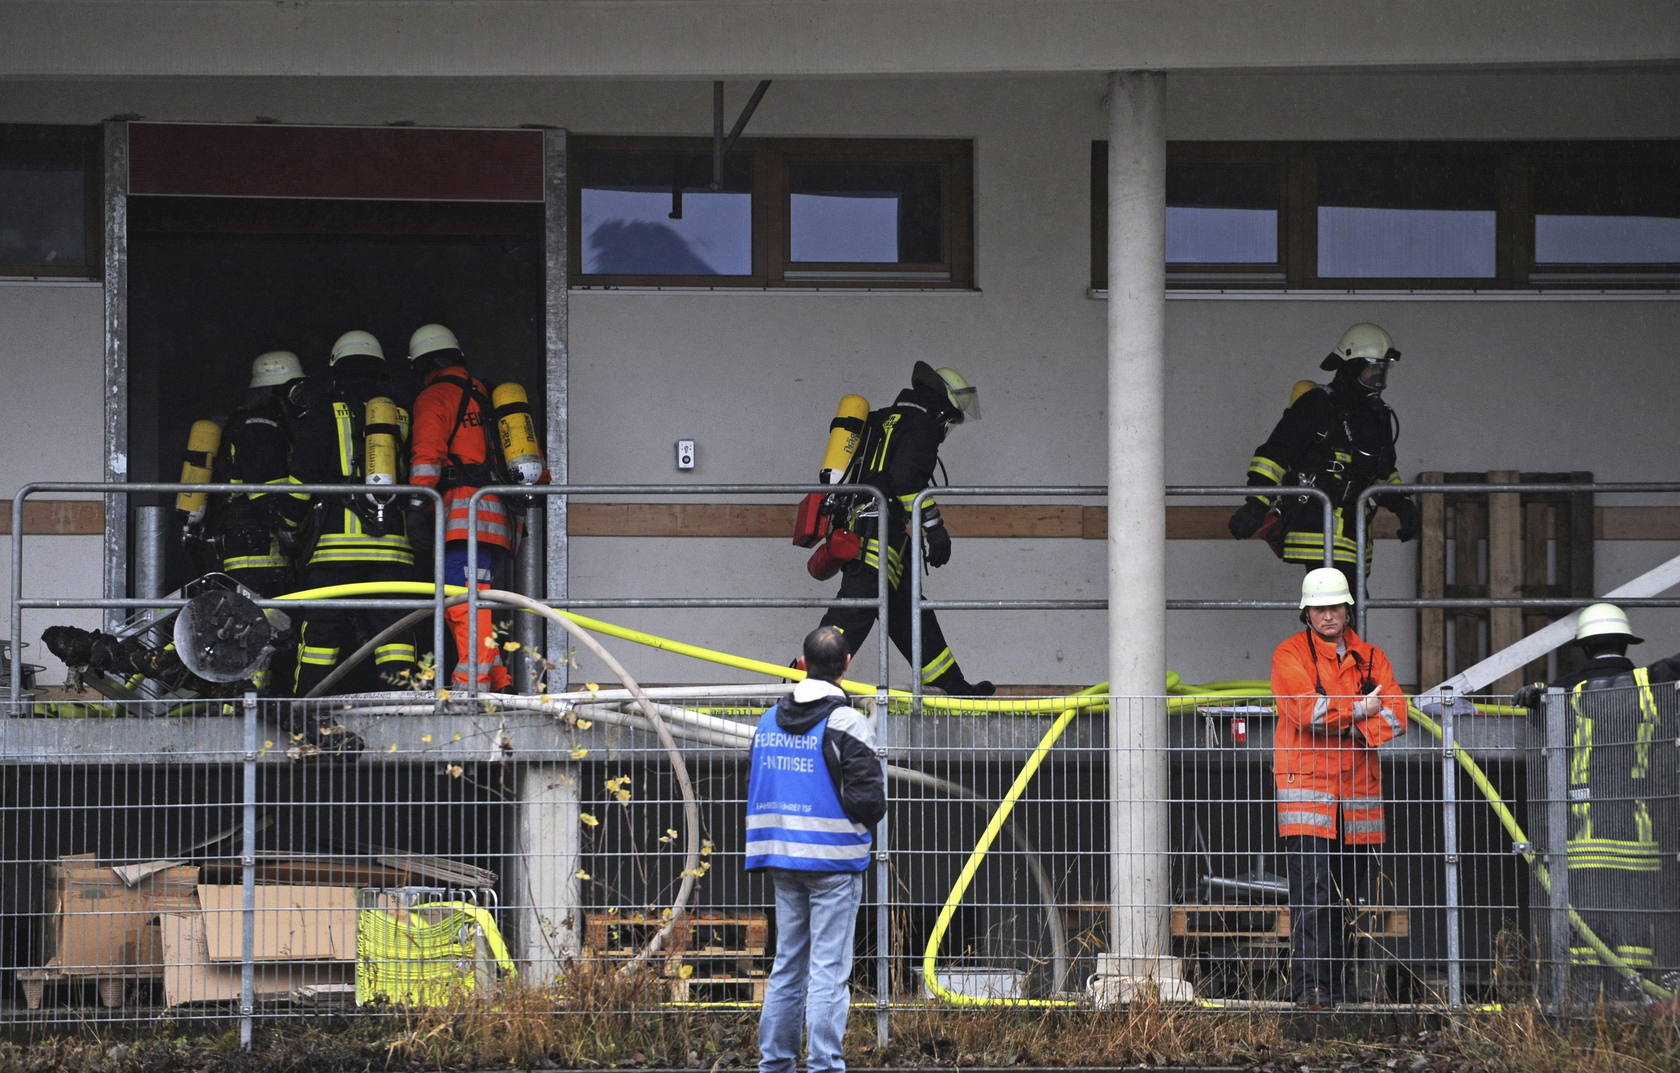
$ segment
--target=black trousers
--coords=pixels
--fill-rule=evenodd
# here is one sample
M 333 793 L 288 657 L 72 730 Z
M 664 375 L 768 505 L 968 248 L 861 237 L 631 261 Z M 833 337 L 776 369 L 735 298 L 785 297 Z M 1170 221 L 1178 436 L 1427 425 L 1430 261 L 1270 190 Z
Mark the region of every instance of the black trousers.
M 1587 926 L 1621 961 L 1648 978 L 1658 981 L 1666 967 L 1657 957 L 1657 922 L 1664 914 L 1659 872 L 1642 872 L 1629 869 L 1583 868 L 1569 871 L 1570 900 Z M 1637 988 L 1576 929 L 1570 932 L 1571 992 L 1576 999 L 1592 1002 L 1601 996 L 1611 1000 L 1632 999 L 1638 995 Z
M 407 612 L 371 608 L 367 610 L 311 609 L 299 627 L 298 657 L 294 687 L 296 696 L 302 697 L 327 677 L 339 662 Z M 364 665 L 342 682 L 336 693 L 401 689 L 430 688 L 417 680 L 415 650 L 412 634 L 405 632 L 383 644 L 373 657 L 371 669 Z M 381 562 L 316 564 L 306 567 L 302 584 L 305 589 L 361 582 L 412 581 L 412 567 Z
M 923 664 L 914 668 L 924 684 L 947 691 L 965 681 L 960 668 L 951 654 L 936 614 L 929 609 L 922 612 Z M 913 667 L 909 581 L 902 576 L 898 585 L 888 585 L 888 633 L 896 648 Z M 861 649 L 875 624 L 876 610 L 870 607 L 829 608 L 819 625 L 837 627 L 844 632 L 848 650 L 854 654 Z M 838 597 L 875 599 L 877 592 L 877 568 L 859 559 L 846 564 Z
M 1352 975 L 1347 939 L 1349 919 L 1348 907 L 1369 899 L 1368 878 L 1371 847 L 1350 845 L 1331 839 L 1300 835 L 1284 837 L 1290 913 L 1290 989 L 1293 1000 L 1300 1002 L 1315 994 L 1329 1002 L 1349 1000 Z

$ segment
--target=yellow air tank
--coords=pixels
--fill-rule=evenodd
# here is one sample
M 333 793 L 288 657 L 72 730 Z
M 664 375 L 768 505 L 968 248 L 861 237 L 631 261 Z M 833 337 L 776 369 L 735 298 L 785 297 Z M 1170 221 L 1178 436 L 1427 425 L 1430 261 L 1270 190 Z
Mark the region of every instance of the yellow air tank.
M 525 389 L 519 383 L 509 382 L 496 386 L 492 394 L 492 403 L 500 451 L 510 479 L 517 484 L 534 485 L 540 482 L 546 465 L 535 431 L 532 412 Z
M 841 484 L 859 444 L 869 412 L 869 402 L 861 395 L 847 394 L 840 401 L 836 415 L 830 425 L 830 433 L 819 476 L 820 484 Z
M 377 395 L 367 401 L 365 412 L 364 451 L 364 484 L 369 485 L 393 485 L 398 483 L 399 471 L 398 455 L 401 432 L 399 409 L 391 398 Z
M 179 481 L 184 484 L 202 484 L 211 480 L 213 463 L 220 444 L 221 427 L 213 420 L 198 420 L 193 423 L 190 429 Z M 208 503 L 208 493 L 193 491 L 182 491 L 177 494 L 176 505 L 186 525 L 196 525 L 203 521 Z
M 1288 405 L 1292 406 L 1305 394 L 1321 386 L 1312 380 L 1300 380 L 1295 383 L 1290 392 Z

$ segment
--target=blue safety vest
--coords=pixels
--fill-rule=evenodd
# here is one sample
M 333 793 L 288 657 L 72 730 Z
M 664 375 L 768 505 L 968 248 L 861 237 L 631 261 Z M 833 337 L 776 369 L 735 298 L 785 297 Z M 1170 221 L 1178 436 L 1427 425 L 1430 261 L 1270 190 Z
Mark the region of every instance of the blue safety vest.
M 869 829 L 846 818 L 822 752 L 828 717 L 823 718 L 804 734 L 790 734 L 777 724 L 778 706 L 767 710 L 755 731 L 751 755 L 746 820 L 747 835 L 745 868 L 751 870 L 774 868 L 821 872 L 863 872 L 868 866 L 872 837 Z

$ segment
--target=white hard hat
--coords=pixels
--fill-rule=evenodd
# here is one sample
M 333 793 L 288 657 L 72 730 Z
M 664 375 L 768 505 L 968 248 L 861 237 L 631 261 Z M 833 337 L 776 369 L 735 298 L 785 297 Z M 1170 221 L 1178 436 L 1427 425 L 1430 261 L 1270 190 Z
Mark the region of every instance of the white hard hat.
M 344 358 L 354 356 L 370 356 L 384 361 L 384 353 L 381 345 L 375 336 L 364 330 L 352 330 L 344 333 L 336 340 L 331 350 L 330 364 L 335 365 Z
M 1353 600 L 1348 587 L 1347 580 L 1340 570 L 1332 567 L 1322 567 L 1309 571 L 1302 580 L 1300 608 L 1352 604 Z
M 297 355 L 291 351 L 277 350 L 261 354 L 252 362 L 249 388 L 259 388 L 279 385 L 301 378 L 303 374 L 301 364 Z
M 1385 330 L 1375 324 L 1363 322 L 1351 326 L 1344 333 L 1333 351 L 1334 356 L 1348 360 L 1381 361 L 1398 361 L 1401 353 L 1393 347 L 1391 338 Z
M 1643 643 L 1643 638 L 1632 635 L 1629 621 L 1624 611 L 1611 603 L 1596 603 L 1583 609 L 1579 614 L 1574 640 L 1580 642 L 1598 638 L 1623 641 L 1629 645 Z
M 461 350 L 458 341 L 454 333 L 448 328 L 440 324 L 430 323 L 417 328 L 411 335 L 408 347 L 408 356 L 411 361 L 433 352 L 446 349 Z

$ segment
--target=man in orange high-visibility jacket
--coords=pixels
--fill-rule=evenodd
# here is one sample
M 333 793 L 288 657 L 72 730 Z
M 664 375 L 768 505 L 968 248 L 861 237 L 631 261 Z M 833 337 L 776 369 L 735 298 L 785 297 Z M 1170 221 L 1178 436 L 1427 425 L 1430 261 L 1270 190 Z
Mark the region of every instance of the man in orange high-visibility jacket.
M 408 353 L 416 371 L 424 375 L 424 385 L 413 406 L 409 479 L 415 484 L 438 488 L 444 497 L 445 584 L 466 586 L 470 496 L 480 487 L 507 482 L 495 463 L 490 395 L 485 383 L 470 375 L 454 332 L 440 324 L 426 324 L 412 333 Z M 479 607 L 476 652 L 471 642 L 468 610 L 464 603 L 445 609 L 445 618 L 454 639 L 458 658 L 450 680 L 454 686 L 503 691 L 511 686 L 511 675 L 501 660 L 489 607 Z M 472 520 L 477 532 L 475 582 L 488 588 L 515 545 L 516 521 L 503 497 L 483 496 Z
M 1386 842 L 1381 770 L 1376 748 L 1406 731 L 1406 703 L 1385 653 L 1357 637 L 1348 624 L 1353 602 L 1345 576 L 1335 568 L 1318 568 L 1304 575 L 1300 615 L 1307 628 L 1283 641 L 1273 653 L 1271 683 L 1278 715 L 1273 742 L 1279 835 L 1284 843 L 1289 891 L 1291 943 L 1290 989 L 1296 1002 L 1307 1007 L 1327 1007 L 1348 997 L 1342 978 L 1346 960 L 1344 904 L 1358 902 L 1366 890 L 1367 847 Z

